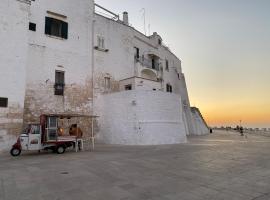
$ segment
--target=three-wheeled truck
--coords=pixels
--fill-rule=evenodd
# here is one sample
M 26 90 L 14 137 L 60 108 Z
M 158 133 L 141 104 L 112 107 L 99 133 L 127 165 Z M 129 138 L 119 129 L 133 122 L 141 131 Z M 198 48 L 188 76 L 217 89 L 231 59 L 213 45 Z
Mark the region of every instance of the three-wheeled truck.
M 44 114 L 40 116 L 40 123 L 38 124 L 33 123 L 28 125 L 27 127 L 19 137 L 16 143 L 12 147 L 9 153 L 13 156 L 19 156 L 22 151 L 31 151 L 52 150 L 59 154 L 63 154 L 67 148 L 72 147 L 77 151 L 83 149 L 83 144 L 84 140 L 88 141 L 92 143 L 92 147 L 94 150 L 94 130 L 93 121 L 97 116 L 80 115 L 68 114 Z M 79 119 L 84 119 L 84 121 L 91 122 L 87 124 L 91 129 L 91 133 L 86 133 L 83 140 L 83 133 L 79 126 L 80 122 Z

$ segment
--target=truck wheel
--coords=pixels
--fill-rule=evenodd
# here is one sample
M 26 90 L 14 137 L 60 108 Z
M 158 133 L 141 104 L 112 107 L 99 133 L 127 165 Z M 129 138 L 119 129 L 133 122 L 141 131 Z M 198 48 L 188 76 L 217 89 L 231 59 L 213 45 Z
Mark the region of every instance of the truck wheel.
M 21 149 L 16 148 L 12 148 L 10 151 L 10 154 L 15 157 L 20 155 L 21 153 Z
M 59 154 L 63 154 L 65 151 L 65 147 L 61 145 L 62 146 L 58 146 L 56 150 L 57 153 Z

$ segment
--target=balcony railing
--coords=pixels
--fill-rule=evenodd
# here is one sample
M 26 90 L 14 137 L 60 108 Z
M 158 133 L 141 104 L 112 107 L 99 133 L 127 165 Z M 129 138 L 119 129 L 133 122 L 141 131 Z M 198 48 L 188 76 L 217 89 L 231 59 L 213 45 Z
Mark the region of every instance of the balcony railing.
M 138 57 L 135 56 L 135 61 L 140 63 L 143 66 L 147 68 L 153 69 L 157 71 L 161 70 L 160 69 L 161 64 L 159 63 L 159 59 L 149 59 L 142 56 Z

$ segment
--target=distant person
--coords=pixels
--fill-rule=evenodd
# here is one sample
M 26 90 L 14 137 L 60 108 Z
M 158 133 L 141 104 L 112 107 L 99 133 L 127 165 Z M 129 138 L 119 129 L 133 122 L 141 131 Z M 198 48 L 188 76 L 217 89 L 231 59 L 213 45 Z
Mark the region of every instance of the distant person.
M 210 128 L 210 134 L 214 133 L 213 132 L 212 128 Z
M 241 136 L 244 136 L 243 129 L 242 125 L 239 129 L 240 131 Z

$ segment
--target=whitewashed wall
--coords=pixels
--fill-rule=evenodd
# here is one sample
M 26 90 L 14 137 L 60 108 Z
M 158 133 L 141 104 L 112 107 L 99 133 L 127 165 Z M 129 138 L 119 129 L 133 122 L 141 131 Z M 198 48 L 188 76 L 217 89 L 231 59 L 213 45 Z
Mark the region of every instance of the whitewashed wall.
M 130 85 L 131 85 L 133 90 L 153 90 L 160 91 L 161 89 L 161 83 L 159 82 L 146 79 L 142 78 L 134 77 L 136 78 L 132 78 L 123 80 L 120 81 L 120 91 L 124 91 L 125 90 L 125 86 Z
M 182 73 L 181 62 L 169 49 L 159 44 L 155 38 L 150 38 L 142 34 L 135 29 L 120 22 L 115 21 L 96 14 L 95 17 L 95 32 L 94 36 L 95 42 L 95 46 L 98 46 L 98 37 L 104 38 L 106 51 L 99 50 L 95 50 L 95 76 L 97 77 L 96 86 L 98 89 L 102 84 L 98 81 L 103 81 L 103 76 L 110 75 L 115 80 L 121 80 L 140 75 L 136 66 L 137 64 L 134 59 L 135 53 L 135 47 L 140 48 L 140 56 L 145 55 L 146 58 L 148 54 L 154 54 L 160 57 L 160 62 L 165 70 L 166 58 L 169 62 L 169 72 L 164 70 L 164 82 L 162 86 L 162 90 L 165 91 L 167 82 L 173 86 L 173 92 L 180 95 L 178 73 Z
M 182 103 L 181 107 L 183 110 L 183 116 L 187 134 L 192 134 L 196 132 L 195 127 L 192 121 L 191 114 L 190 105 L 186 83 L 184 75 L 182 72 L 181 60 L 176 56 L 164 45 L 159 45 L 157 39 L 161 37 L 154 34 L 152 37 L 147 37 L 134 29 L 134 28 L 96 14 L 95 17 L 95 47 L 98 43 L 97 37 L 103 37 L 105 41 L 105 48 L 109 51 L 103 51 L 95 50 L 95 78 L 96 76 L 95 87 L 97 93 L 102 93 L 104 84 L 104 76 L 111 76 L 113 88 L 112 92 L 116 92 L 123 89 L 125 84 L 132 84 L 134 88 L 144 90 L 153 90 L 153 88 L 157 88 L 165 92 L 166 90 L 166 84 L 171 84 L 174 93 L 180 95 L 182 99 Z M 134 60 L 135 50 L 134 46 L 140 49 L 140 56 L 144 55 L 146 58 L 148 54 L 155 54 L 160 58 L 159 62 L 163 65 L 163 73 L 157 72 L 157 76 L 162 76 L 164 82 L 149 84 L 148 80 L 142 84 L 134 83 L 134 81 L 126 80 L 128 78 L 141 75 L 140 70 L 144 69 Z M 168 60 L 169 65 L 169 69 L 166 71 L 166 60 Z M 123 79 L 126 81 L 121 81 L 120 86 L 116 82 Z
M 98 141 L 101 142 L 113 144 L 134 145 L 146 145 L 169 144 L 173 144 L 186 142 L 186 131 L 182 117 L 181 102 L 180 96 L 175 94 L 169 94 L 158 91 L 139 91 L 133 90 L 110 94 L 100 96 L 97 104 L 99 109 L 97 111 L 100 116 L 99 123 L 99 130 Z
M 9 148 L 11 144 L 16 138 L 15 136 L 19 134 L 22 127 L 22 123 L 25 91 L 25 72 L 27 56 L 27 36 L 30 1 L 2 0 L 0 4 L 0 39 L 1 43 L 0 54 L 0 97 L 8 98 L 8 108 L 0 108 L 0 150 Z
M 202 117 L 202 114 L 201 114 L 199 109 L 195 107 L 192 107 L 191 109 L 192 113 L 191 120 L 194 128 L 194 132 L 193 135 L 204 135 L 209 134 L 209 130 L 210 131 L 206 123 Z
M 94 8 L 93 1 L 89 0 L 60 0 L 54 1 L 50 0 L 32 1 L 30 21 L 37 24 L 36 32 L 29 31 L 29 46 L 28 51 L 29 53 L 27 67 L 27 80 L 25 104 L 25 111 L 24 116 L 25 122 L 36 121 L 41 113 L 54 113 L 65 112 L 88 113 L 91 111 L 92 92 L 92 32 L 93 30 L 92 25 Z M 45 17 L 51 17 L 68 22 L 68 38 L 67 40 L 45 35 Z M 57 70 L 65 72 L 65 87 L 64 96 L 54 96 L 55 72 Z M 60 18 L 47 12 L 48 11 L 66 16 L 66 18 Z
M 94 13 L 94 0 L 45 0 L 31 1 L 21 0 L 3 0 L 0 5 L 0 37 L 3 48 L 0 49 L 0 67 L 1 71 L 0 88 L 0 97 L 9 97 L 9 108 L 0 108 L 0 141 L 11 141 L 12 136 L 8 133 L 17 133 L 21 128 L 23 118 L 25 123 L 39 121 L 39 115 L 43 113 L 72 112 L 89 114 L 92 110 L 92 74 L 94 77 L 97 112 L 106 114 L 106 118 L 100 120 L 103 141 L 112 143 L 131 144 L 152 144 L 177 143 L 185 141 L 184 134 L 195 134 L 201 131 L 195 123 L 190 110 L 189 98 L 180 60 L 165 46 L 158 44 L 159 36 L 155 34 L 151 37 L 147 37 L 131 27 L 95 14 Z M 158 77 L 162 75 L 163 82 L 152 82 L 148 80 L 142 81 L 136 77 L 132 83 L 137 91 L 131 91 L 127 93 L 117 93 L 103 97 L 102 93 L 119 92 L 124 86 L 119 81 L 126 78 L 140 76 L 142 68 L 134 61 L 135 47 L 140 48 L 140 56 L 151 54 L 158 56 L 163 67 L 163 73 L 157 72 Z M 68 40 L 45 35 L 45 16 L 57 18 L 67 22 L 69 26 Z M 133 111 L 128 114 L 132 123 L 117 127 L 109 121 L 115 117 L 104 111 L 111 110 L 119 115 L 119 119 L 126 121 L 125 108 L 116 101 L 128 106 L 131 99 L 135 99 L 140 104 L 129 107 Z M 65 96 L 54 96 L 55 70 L 65 71 Z M 97 37 L 104 37 L 105 45 L 103 50 L 93 50 L 92 40 L 97 47 Z M 36 23 L 36 32 L 28 31 L 28 22 Z M 104 77 L 111 79 L 110 90 L 105 89 Z M 167 83 L 172 85 L 173 94 L 165 93 Z M 112 139 L 112 133 L 108 127 L 120 130 Z M 59 16 L 53 15 L 47 11 L 67 16 L 63 19 Z M 166 61 L 169 60 L 169 70 L 165 71 Z M 123 132 L 130 130 L 126 137 Z M 165 92 L 151 91 L 157 89 Z M 95 74 L 91 73 L 94 66 Z M 101 101 L 104 107 L 100 109 Z M 108 130 L 108 135 L 103 133 Z

